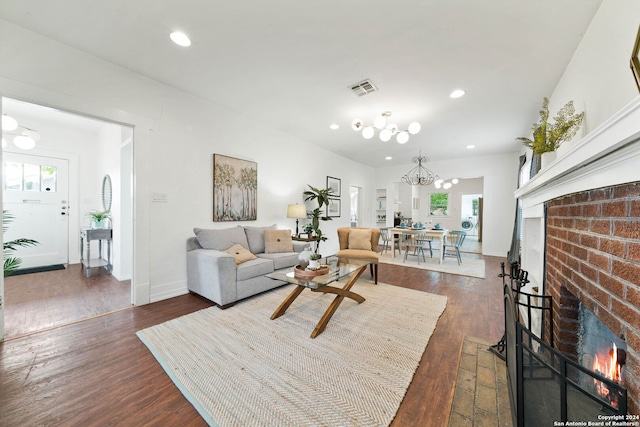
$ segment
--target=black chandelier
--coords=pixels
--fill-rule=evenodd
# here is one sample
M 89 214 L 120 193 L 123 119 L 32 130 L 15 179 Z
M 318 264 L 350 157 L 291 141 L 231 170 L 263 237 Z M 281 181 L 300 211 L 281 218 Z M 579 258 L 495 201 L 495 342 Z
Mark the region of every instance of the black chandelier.
M 422 156 L 420 152 L 418 157 L 413 157 L 412 162 L 418 164 L 405 174 L 401 179 L 405 182 L 411 185 L 419 185 L 426 186 L 432 184 L 434 181 L 439 179 L 439 176 L 435 174 L 430 170 L 423 166 L 423 162 L 425 165 L 429 160 L 429 158 Z

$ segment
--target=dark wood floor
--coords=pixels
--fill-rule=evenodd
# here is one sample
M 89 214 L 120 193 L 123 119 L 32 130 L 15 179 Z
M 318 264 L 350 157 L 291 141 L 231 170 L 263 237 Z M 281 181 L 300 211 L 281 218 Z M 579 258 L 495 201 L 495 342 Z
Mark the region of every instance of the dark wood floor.
M 62 270 L 5 277 L 5 340 L 67 324 L 131 306 L 131 286 L 129 280 L 119 281 L 102 268 L 91 268 L 91 277 L 87 278 L 81 264 L 69 264 Z
M 137 307 L 0 343 L 0 426 L 50 425 L 81 426 L 135 426 L 158 425 L 205 426 L 204 421 L 182 395 L 135 334 L 139 330 L 209 306 L 207 301 L 191 294 L 141 307 Z M 397 426 L 445 426 L 448 420 L 462 339 L 465 334 L 495 342 L 503 335 L 503 321 L 501 280 L 497 278 L 502 258 L 486 257 L 486 279 L 450 275 L 384 264 L 379 266 L 379 281 L 448 296 L 448 304 L 426 349 L 419 367 L 392 425 Z

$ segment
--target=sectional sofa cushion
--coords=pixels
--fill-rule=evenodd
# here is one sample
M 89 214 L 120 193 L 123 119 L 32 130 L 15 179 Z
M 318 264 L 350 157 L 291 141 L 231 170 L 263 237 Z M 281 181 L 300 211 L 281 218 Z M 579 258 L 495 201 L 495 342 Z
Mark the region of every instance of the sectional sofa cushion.
M 264 230 L 265 242 L 265 254 L 282 253 L 293 252 L 293 245 L 291 233 L 291 230 L 286 229 L 286 230 Z
M 269 226 L 258 227 L 252 226 L 244 226 L 245 231 L 250 251 L 255 254 L 261 253 L 265 253 L 265 243 L 264 230 L 272 230 L 276 229 L 276 224 Z
M 235 244 L 239 244 L 249 250 L 249 246 L 245 232 L 243 227 L 238 226 L 233 228 L 221 229 L 206 229 L 194 228 L 194 232 L 199 243 L 204 249 L 210 249 L 224 251 L 228 249 Z
M 237 281 L 241 281 L 248 280 L 274 272 L 274 264 L 272 260 L 264 259 L 259 257 L 255 259 L 248 261 L 237 266 Z M 265 279 L 268 280 L 273 280 L 271 279 Z

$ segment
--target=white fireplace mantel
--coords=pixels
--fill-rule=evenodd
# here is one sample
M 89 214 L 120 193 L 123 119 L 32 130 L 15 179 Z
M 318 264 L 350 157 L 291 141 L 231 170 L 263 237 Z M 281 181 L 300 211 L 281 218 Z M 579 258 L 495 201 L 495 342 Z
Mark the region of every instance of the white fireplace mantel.
M 515 196 L 521 199 L 523 209 L 531 208 L 552 199 L 565 195 L 587 190 L 632 182 L 640 181 L 640 97 L 638 97 L 578 142 L 572 142 L 566 152 L 538 173 L 529 181 L 515 192 Z
M 529 272 L 530 283 L 523 291 L 530 292 L 533 287 L 540 287 L 544 282 L 545 221 L 544 214 L 544 202 L 566 195 L 593 189 L 640 181 L 640 97 L 638 97 L 582 139 L 572 143 L 565 153 L 539 172 L 529 181 L 515 192 L 515 196 L 521 200 L 523 218 L 522 227 L 521 262 L 522 268 Z

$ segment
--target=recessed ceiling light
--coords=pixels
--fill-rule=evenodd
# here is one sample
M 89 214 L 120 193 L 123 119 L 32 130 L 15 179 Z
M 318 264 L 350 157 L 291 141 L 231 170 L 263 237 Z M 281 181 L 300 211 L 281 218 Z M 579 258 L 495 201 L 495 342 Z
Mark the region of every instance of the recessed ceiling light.
M 170 35 L 171 40 L 175 43 L 180 46 L 187 47 L 191 45 L 191 41 L 187 35 L 181 32 L 177 31 L 176 32 L 172 32 Z
M 466 92 L 464 90 L 460 89 L 455 89 L 450 95 L 451 98 L 459 98 L 465 95 Z
M 339 129 L 339 125 L 335 123 L 331 124 L 329 127 L 331 128 L 329 129 L 335 130 Z
M 391 156 L 387 156 L 386 155 L 385 160 L 392 160 L 392 157 Z
M 466 148 L 469 149 L 474 149 L 475 147 L 475 145 L 467 145 Z

